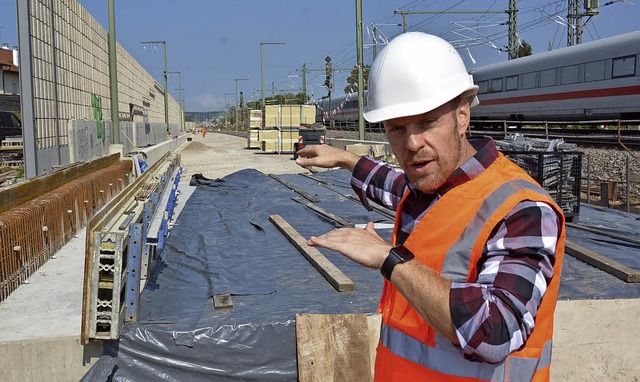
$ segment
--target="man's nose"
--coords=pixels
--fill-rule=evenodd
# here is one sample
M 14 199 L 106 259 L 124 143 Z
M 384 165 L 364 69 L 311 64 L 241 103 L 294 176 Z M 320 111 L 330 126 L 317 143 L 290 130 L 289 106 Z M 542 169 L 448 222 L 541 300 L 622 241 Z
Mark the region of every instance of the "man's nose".
M 420 130 L 413 127 L 408 127 L 407 131 L 406 142 L 406 148 L 411 151 L 415 152 L 420 150 L 424 144 L 424 138 L 422 135 L 424 132 Z

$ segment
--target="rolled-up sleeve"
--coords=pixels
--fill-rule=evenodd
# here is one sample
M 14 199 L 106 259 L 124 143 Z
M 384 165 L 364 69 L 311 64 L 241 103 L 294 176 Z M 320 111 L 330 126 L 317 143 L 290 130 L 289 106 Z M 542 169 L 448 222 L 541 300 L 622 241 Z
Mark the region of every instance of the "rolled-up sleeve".
M 539 202 L 526 201 L 520 203 L 498 224 L 487 243 L 485 249 L 486 260 L 482 265 L 477 280 L 472 283 L 452 283 L 450 294 L 450 306 L 457 337 L 463 350 L 468 357 L 491 363 L 501 362 L 511 353 L 523 347 L 535 326 L 535 319 L 546 290 L 554 275 L 554 266 L 556 258 L 556 246 L 559 232 L 557 215 L 549 205 Z
M 375 160 L 368 157 L 362 157 L 356 165 L 353 171 L 351 181 L 351 186 L 365 207 L 370 210 L 369 200 L 395 211 L 406 189 L 407 185 L 406 179 L 403 171 L 395 169 L 384 162 Z

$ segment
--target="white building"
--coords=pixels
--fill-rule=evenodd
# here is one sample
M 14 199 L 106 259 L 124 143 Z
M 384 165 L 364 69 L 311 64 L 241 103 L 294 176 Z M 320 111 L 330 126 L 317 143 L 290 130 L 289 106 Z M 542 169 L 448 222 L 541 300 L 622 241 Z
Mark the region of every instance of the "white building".
M 10 49 L 8 45 L 4 44 L 0 50 L 0 94 L 20 95 L 19 77 L 18 56 L 18 48 Z

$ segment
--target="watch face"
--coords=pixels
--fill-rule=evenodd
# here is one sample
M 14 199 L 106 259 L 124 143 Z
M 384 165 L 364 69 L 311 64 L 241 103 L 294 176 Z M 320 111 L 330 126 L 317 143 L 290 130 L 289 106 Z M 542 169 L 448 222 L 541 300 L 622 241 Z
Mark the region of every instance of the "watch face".
M 402 246 L 398 246 L 391 249 L 390 253 L 392 253 L 398 257 L 399 262 L 404 262 L 413 259 L 415 256 L 406 247 Z
M 390 280 L 391 274 L 394 268 L 397 264 L 403 263 L 409 260 L 414 259 L 415 256 L 408 249 L 403 246 L 399 246 L 391 248 L 391 249 L 380 270 L 381 274 L 388 280 Z

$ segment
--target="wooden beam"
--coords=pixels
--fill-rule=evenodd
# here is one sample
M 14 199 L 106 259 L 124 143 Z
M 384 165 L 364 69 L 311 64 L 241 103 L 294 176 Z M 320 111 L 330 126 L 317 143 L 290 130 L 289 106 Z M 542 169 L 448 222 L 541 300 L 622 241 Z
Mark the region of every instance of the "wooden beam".
M 598 253 L 581 246 L 566 239 L 565 246 L 565 252 L 570 255 L 579 259 L 628 283 L 635 283 L 640 282 L 640 272 L 617 262 Z
M 120 160 L 120 154 L 117 153 L 85 163 L 75 164 L 70 167 L 56 171 L 48 175 L 41 176 L 0 190 L 0 213 L 27 202 L 38 197 L 63 185 L 90 173 L 106 168 L 116 163 Z
M 356 287 L 352 280 L 349 278 L 315 248 L 311 247 L 307 244 L 307 240 L 303 237 L 279 215 L 270 215 L 269 219 L 287 238 L 298 250 L 323 276 L 338 292 L 355 291 Z
M 358 197 L 354 195 L 348 195 L 344 194 L 337 190 L 331 187 L 331 183 L 312 176 L 301 173 L 300 175 L 302 175 L 308 178 L 318 182 L 319 184 L 332 191 L 339 194 L 341 196 L 351 200 L 359 204 L 362 204 Z M 395 215 L 396 215 L 395 211 L 384 208 L 379 206 L 374 203 L 370 203 L 370 207 L 377 212 L 391 219 L 391 220 L 395 220 Z
M 276 175 L 272 174 L 268 174 L 270 177 L 279 182 L 288 188 L 292 190 L 311 202 L 316 203 L 320 202 L 322 201 L 318 198 L 313 196 L 301 190 L 297 187 L 286 181 L 280 177 Z
M 302 382 L 317 381 L 373 381 L 372 373 L 367 316 L 363 314 L 296 314 L 297 357 L 298 363 L 298 380 Z
M 315 204 L 307 202 L 299 198 L 293 197 L 291 199 L 296 202 L 304 205 L 315 212 L 329 219 L 334 221 L 342 226 L 352 228 L 356 226 L 347 220 L 324 209 L 315 205 Z
M 594 233 L 616 239 L 636 244 L 640 244 L 640 240 L 632 237 L 611 233 L 603 230 L 569 222 L 564 223 L 568 227 L 574 228 Z

